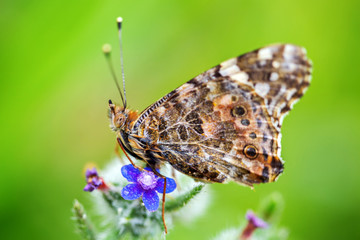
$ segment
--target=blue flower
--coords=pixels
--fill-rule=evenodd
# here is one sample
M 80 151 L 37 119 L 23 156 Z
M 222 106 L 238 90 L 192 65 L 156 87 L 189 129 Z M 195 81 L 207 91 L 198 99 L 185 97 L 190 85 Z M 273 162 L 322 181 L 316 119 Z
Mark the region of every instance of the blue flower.
M 122 167 L 121 170 L 122 174 L 127 180 L 130 184 L 126 185 L 121 192 L 122 197 L 126 200 L 133 200 L 137 199 L 142 196 L 142 199 L 147 210 L 152 211 L 156 211 L 159 206 L 159 198 L 157 192 L 163 193 L 164 183 L 164 179 L 161 178 L 155 175 L 150 168 L 144 168 L 149 171 L 141 171 L 137 169 L 131 164 Z M 176 184 L 174 180 L 170 178 L 166 178 L 166 193 L 172 193 L 176 188 Z
M 108 188 L 103 179 L 104 178 L 99 177 L 97 171 L 95 167 L 92 169 L 87 169 L 86 172 L 86 178 L 87 184 L 84 188 L 83 190 L 86 191 L 91 192 L 96 189 L 105 190 L 109 189 Z

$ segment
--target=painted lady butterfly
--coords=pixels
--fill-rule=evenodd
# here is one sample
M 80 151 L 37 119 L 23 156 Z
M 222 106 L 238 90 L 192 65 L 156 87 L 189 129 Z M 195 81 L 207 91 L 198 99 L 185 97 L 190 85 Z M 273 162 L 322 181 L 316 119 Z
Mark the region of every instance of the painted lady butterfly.
M 275 181 L 283 170 L 283 162 L 280 157 L 281 145 L 281 135 L 280 130 L 284 117 L 291 109 L 294 103 L 301 98 L 310 84 L 311 76 L 311 62 L 307 59 L 305 49 L 291 44 L 280 44 L 262 48 L 228 60 L 201 74 L 171 92 L 144 110 L 141 114 L 126 108 L 126 95 L 122 95 L 110 62 L 110 66 L 116 83 L 123 101 L 123 106 L 118 106 L 109 101 L 111 125 L 112 129 L 117 133 L 119 145 L 132 163 L 128 154 L 147 163 L 157 175 L 164 177 L 155 170 L 162 164 L 166 162 L 182 173 L 201 181 L 222 183 L 230 180 L 251 187 L 255 184 Z M 164 207 L 166 182 L 165 178 L 163 201 L 163 218 L 165 230 Z M 118 19 L 118 27 L 121 35 L 121 25 L 122 19 Z

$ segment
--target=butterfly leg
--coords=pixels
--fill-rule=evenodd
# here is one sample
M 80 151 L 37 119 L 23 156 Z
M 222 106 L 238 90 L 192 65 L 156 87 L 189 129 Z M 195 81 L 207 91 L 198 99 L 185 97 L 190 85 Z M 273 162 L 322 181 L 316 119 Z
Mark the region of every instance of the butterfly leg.
M 125 164 L 123 159 L 120 154 L 119 147 L 118 143 L 117 145 L 116 143 L 115 150 L 114 148 L 116 156 L 118 157 L 122 165 L 123 164 L 124 165 Z
M 120 147 L 130 162 L 134 167 L 135 168 L 141 171 L 145 171 L 143 170 L 147 171 L 146 170 L 140 167 L 136 166 L 127 153 L 123 146 L 121 142 L 121 139 L 119 138 L 117 138 L 117 141 Z
M 167 235 L 167 227 L 165 221 L 165 198 L 166 188 L 167 182 L 166 177 L 162 178 L 164 179 L 164 187 L 163 191 L 162 206 L 162 218 L 165 232 Z

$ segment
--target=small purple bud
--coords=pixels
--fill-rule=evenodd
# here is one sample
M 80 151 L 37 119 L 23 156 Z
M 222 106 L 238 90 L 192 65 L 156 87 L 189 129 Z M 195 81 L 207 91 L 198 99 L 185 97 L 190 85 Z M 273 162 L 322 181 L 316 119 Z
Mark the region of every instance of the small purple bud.
M 250 222 L 252 222 L 255 227 L 260 228 L 267 228 L 268 226 L 268 225 L 265 221 L 258 217 L 251 211 L 249 210 L 246 214 L 246 219 Z
M 246 214 L 246 219 L 248 220 L 248 224 L 247 225 L 243 231 L 240 237 L 241 240 L 246 240 L 251 239 L 251 237 L 254 231 L 258 228 L 267 228 L 268 226 L 268 225 L 265 221 L 258 217 L 251 211 L 249 210 Z
M 100 177 L 99 177 L 96 169 L 95 167 L 92 169 L 87 169 L 85 174 L 86 178 L 87 185 L 85 186 L 83 190 L 86 191 L 91 192 L 96 189 L 105 190 L 107 190 L 109 187 L 105 184 L 104 180 Z

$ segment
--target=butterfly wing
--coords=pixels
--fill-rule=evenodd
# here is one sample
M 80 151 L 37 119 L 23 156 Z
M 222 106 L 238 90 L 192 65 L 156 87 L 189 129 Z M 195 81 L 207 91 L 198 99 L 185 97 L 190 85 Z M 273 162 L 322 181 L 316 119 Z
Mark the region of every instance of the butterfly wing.
M 301 98 L 309 86 L 311 78 L 311 62 L 307 58 L 305 49 L 294 45 L 287 44 L 285 45 L 275 45 L 266 47 L 249 53 L 222 63 L 219 71 L 222 76 L 228 76 L 233 79 L 237 80 L 254 88 L 257 93 L 264 99 L 269 114 L 275 126 L 280 128 L 284 117 L 291 109 L 293 105 Z M 236 67 L 233 66 L 235 62 Z
M 303 49 L 293 45 L 275 45 L 260 49 L 226 61 L 189 81 L 167 95 L 146 109 L 134 123 L 129 139 L 135 154 L 152 163 L 160 160 L 167 161 L 175 168 L 181 172 L 198 179 L 211 182 L 223 182 L 227 180 L 233 180 L 240 183 L 251 186 L 255 183 L 269 182 L 274 181 L 283 169 L 283 163 L 280 157 L 280 130 L 282 119 L 292 106 L 304 93 L 310 82 L 311 65 L 307 59 Z

